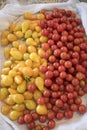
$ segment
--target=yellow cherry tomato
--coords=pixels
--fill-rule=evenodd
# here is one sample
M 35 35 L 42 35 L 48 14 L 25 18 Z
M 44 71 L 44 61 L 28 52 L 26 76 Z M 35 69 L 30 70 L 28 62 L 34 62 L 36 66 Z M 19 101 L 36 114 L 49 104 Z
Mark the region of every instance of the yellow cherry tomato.
M 10 47 L 5 47 L 4 51 L 4 55 L 6 59 L 10 58 Z
M 32 45 L 31 45 L 29 46 L 28 47 L 28 51 L 29 53 L 36 52 L 36 48 Z
M 22 60 L 23 56 L 21 52 L 17 50 L 11 50 L 10 53 L 13 59 L 16 60 Z
M 10 69 L 9 67 L 5 67 L 7 68 L 3 68 L 1 72 L 2 74 L 7 75 L 9 73 Z
M 33 39 L 38 38 L 38 34 L 35 30 L 32 34 L 32 37 Z
M 12 46 L 16 48 L 18 48 L 20 44 L 20 42 L 18 41 L 14 41 L 13 43 L 12 41 Z
M 14 32 L 16 25 L 15 23 L 11 23 L 9 27 L 10 32 Z
M 23 115 L 23 112 L 19 112 L 19 111 L 12 110 L 9 115 L 10 120 L 14 121 L 15 120 L 16 120 L 21 116 Z
M 10 60 L 4 62 L 4 67 L 11 67 L 12 63 L 12 61 Z
M 31 19 L 32 18 L 32 14 L 30 12 L 26 12 L 24 15 L 24 19 Z
M 38 48 L 38 54 L 41 58 L 43 56 L 44 52 L 45 51 L 41 48 Z
M 31 110 L 35 110 L 36 108 L 36 102 L 32 100 L 26 100 L 25 103 L 27 109 Z
M 15 83 L 20 84 L 22 83 L 23 79 L 21 75 L 16 75 L 14 78 Z
M 44 14 L 40 13 L 37 14 L 37 19 L 41 20 L 45 19 L 45 18 Z
M 38 68 L 34 68 L 33 70 L 33 74 L 32 77 L 37 77 L 39 74 L 39 69 Z
M 24 33 L 28 30 L 30 25 L 30 21 L 29 20 L 25 20 L 22 24 L 22 32 Z
M 7 38 L 7 36 L 9 33 L 9 31 L 5 30 L 3 32 L 2 30 L 1 37 L 2 39 Z
M 8 88 L 8 92 L 11 94 L 16 94 L 18 92 L 13 88 Z
M 24 81 L 19 85 L 17 87 L 17 91 L 20 93 L 24 93 L 27 87 L 26 86 L 26 81 Z
M 10 111 L 12 107 L 13 106 L 7 105 L 3 105 L 1 108 L 1 110 L 2 114 L 7 115 Z
M 40 26 L 37 25 L 35 28 L 36 32 L 41 32 L 41 30 L 42 30 Z
M 48 113 L 47 109 L 45 105 L 37 105 L 36 110 L 36 111 L 39 115 L 43 115 Z
M 18 39 L 22 38 L 24 34 L 23 33 L 22 31 L 19 31 L 15 32 L 15 34 Z
M 37 101 L 42 95 L 42 93 L 38 90 L 35 91 L 33 97 L 34 95 L 34 100 Z
M 30 59 L 35 62 L 40 62 L 40 58 L 37 54 L 36 52 L 32 52 L 30 55 Z
M 25 100 L 29 100 L 33 98 L 33 93 L 29 92 L 30 91 L 26 91 L 23 93 L 24 97 Z
M 2 101 L 6 98 L 8 98 L 6 97 L 10 94 L 9 93 L 7 88 L 1 88 L 0 91 L 0 100 Z
M 19 50 L 22 54 L 26 53 L 27 49 L 26 45 L 24 44 L 20 44 L 18 50 L 19 48 Z
M 37 47 L 40 43 L 40 39 L 38 38 L 36 38 L 34 39 L 37 44 L 36 43 Z
M 42 77 L 36 77 L 35 82 L 36 85 L 38 89 L 42 91 L 44 87 L 44 81 Z
M 21 71 L 24 77 L 28 77 L 32 76 L 33 72 L 32 68 L 27 66 L 25 67 L 23 67 Z
M 16 76 L 17 73 L 15 69 L 14 71 L 13 69 L 9 71 L 9 75 L 12 77 Z
M 32 35 L 32 30 L 28 30 L 25 32 L 25 36 L 23 37 L 27 38 L 30 38 Z
M 29 59 L 30 57 L 29 52 L 28 54 L 27 52 L 23 54 L 23 58 L 25 61 Z
M 1 78 L 1 83 L 5 86 L 7 87 L 12 85 L 13 81 L 13 78 L 9 75 L 3 75 Z
M 13 98 L 9 96 L 3 101 L 8 105 L 14 105 L 15 103 L 13 99 L 11 99 Z
M 44 36 L 42 36 L 41 35 L 40 40 L 41 43 L 49 41 L 48 40 L 48 38 Z
M 47 60 L 43 58 L 41 60 L 41 65 L 43 66 L 47 66 Z
M 25 62 L 26 66 L 28 66 L 32 68 L 33 63 L 31 59 L 27 59 Z
M 25 106 L 24 103 L 20 103 L 22 104 L 16 104 L 12 106 L 12 109 L 17 111 L 20 112 L 25 110 Z
M 8 34 L 7 39 L 8 37 L 9 42 L 12 42 L 17 40 L 17 37 L 13 34 L 9 33 L 11 34 Z
M 15 103 L 19 104 L 24 103 L 24 96 L 21 94 L 14 94 L 12 95 L 11 95 L 13 100 L 14 100 Z
M 19 31 L 23 30 L 22 29 L 22 25 L 20 24 L 16 24 L 14 31 L 14 32 Z
M 40 60 L 37 62 L 33 62 L 33 63 L 32 67 L 35 68 L 37 67 L 38 69 L 40 65 Z
M 27 46 L 35 44 L 34 43 L 34 42 L 33 38 L 30 38 L 26 39 L 26 44 Z
M 7 38 L 2 38 L 1 40 L 1 44 L 2 46 L 6 46 L 10 43 L 9 42 Z

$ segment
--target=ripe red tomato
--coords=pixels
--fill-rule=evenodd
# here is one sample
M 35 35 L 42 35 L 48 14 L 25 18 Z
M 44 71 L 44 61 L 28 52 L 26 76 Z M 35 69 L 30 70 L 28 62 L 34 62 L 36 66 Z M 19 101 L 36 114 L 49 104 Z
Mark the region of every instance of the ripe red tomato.
M 31 130 L 35 128 L 35 122 L 31 122 L 27 124 L 28 130 Z
M 46 87 L 50 87 L 52 84 L 52 80 L 50 79 L 45 79 L 45 83 Z
M 63 107 L 63 101 L 61 99 L 57 99 L 56 102 L 56 106 L 59 108 Z
M 30 83 L 32 84 L 29 84 L 27 88 L 29 92 L 34 92 L 36 89 L 36 85 L 34 83 Z
M 24 116 L 20 116 L 18 119 L 18 123 L 20 124 L 24 124 L 25 123 L 24 118 Z
M 54 120 L 50 120 L 49 122 L 48 120 L 48 127 L 51 129 L 53 129 L 55 126 L 56 125 Z
M 63 102 L 67 102 L 67 95 L 63 94 L 64 95 L 60 95 L 62 96 L 60 97 Z
M 74 90 L 74 88 L 72 84 L 68 84 L 67 86 L 66 84 L 66 88 L 67 92 L 73 92 Z
M 45 51 L 49 49 L 49 44 L 48 43 L 45 43 L 41 44 L 41 47 L 44 49 L 42 50 L 46 50 Z
M 73 111 L 77 111 L 78 110 L 78 106 L 75 104 L 71 104 L 70 109 Z
M 59 86 L 56 84 L 52 84 L 51 86 L 51 90 L 55 91 L 59 90 Z
M 32 117 L 31 114 L 28 114 L 24 115 L 24 120 L 26 123 L 30 123 L 32 121 Z
M 34 112 L 30 115 L 32 115 L 32 119 L 35 120 L 39 119 L 39 115 L 35 112 Z
M 55 118 L 55 112 L 51 110 L 50 110 L 47 115 L 47 117 L 50 121 L 51 120 Z
M 82 99 L 80 97 L 76 97 L 78 98 L 75 98 L 75 102 L 78 106 L 79 105 L 82 103 Z
M 39 70 L 40 68 L 40 72 L 45 73 L 47 71 L 47 67 L 45 66 L 40 66 Z
M 65 116 L 68 120 L 69 119 L 73 117 L 73 112 L 70 110 L 66 110 L 65 112 Z
M 48 36 L 49 33 L 47 29 L 43 29 L 41 33 L 43 34 L 41 35 Z
M 53 72 L 49 70 L 47 72 L 46 70 L 45 76 L 46 78 L 50 78 L 50 80 L 53 76 Z
M 57 119 L 60 120 L 64 118 L 64 113 L 62 112 L 58 112 L 56 116 Z
M 47 116 L 46 115 L 42 115 L 39 117 L 39 121 L 42 123 L 45 123 L 47 119 Z
M 81 105 L 80 104 L 79 109 L 80 114 L 84 114 L 86 111 L 86 106 L 85 105 Z
M 74 97 L 74 94 L 72 93 L 68 93 L 67 96 L 70 100 L 71 99 Z
M 41 105 L 45 104 L 45 98 L 44 97 L 39 97 L 41 98 L 38 98 L 37 102 L 40 106 Z
M 49 62 L 54 63 L 56 61 L 56 57 L 54 55 L 50 55 L 52 56 L 49 56 Z
M 51 129 L 47 126 L 44 126 L 42 130 L 49 130 Z

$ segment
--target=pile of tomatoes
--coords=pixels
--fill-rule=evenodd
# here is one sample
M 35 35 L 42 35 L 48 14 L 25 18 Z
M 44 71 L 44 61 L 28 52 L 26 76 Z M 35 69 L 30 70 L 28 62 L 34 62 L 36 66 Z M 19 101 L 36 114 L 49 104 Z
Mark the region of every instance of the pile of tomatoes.
M 86 107 L 82 102 L 82 96 L 84 96 L 87 92 L 87 40 L 85 36 L 85 32 L 81 22 L 81 19 L 77 18 L 75 13 L 69 10 L 60 9 L 54 8 L 52 11 L 48 12 L 44 10 L 40 10 L 40 15 L 37 16 L 38 20 L 37 24 L 28 31 L 25 37 L 26 41 L 26 46 L 28 46 L 28 50 L 28 53 L 25 46 L 22 48 L 25 48 L 25 53 L 24 51 L 21 55 L 19 52 L 20 58 L 15 59 L 15 61 L 20 60 L 18 61 L 23 60 L 26 62 L 22 67 L 18 70 L 23 76 L 24 79 L 27 83 L 24 91 L 22 92 L 15 87 L 14 90 L 17 90 L 17 93 L 21 93 L 24 94 L 26 90 L 27 91 L 30 92 L 31 96 L 32 97 L 28 100 L 33 100 L 32 101 L 26 104 L 25 101 L 29 99 L 25 96 L 23 101 L 25 104 L 25 109 L 23 109 L 23 114 L 19 116 L 18 117 L 17 119 L 20 124 L 22 124 L 26 123 L 27 125 L 28 130 L 48 130 L 53 129 L 56 125 L 56 121 L 66 118 L 67 119 L 69 119 L 73 117 L 73 113 L 76 112 L 83 114 L 86 112 Z M 30 72 L 27 76 L 30 76 L 28 77 L 24 77 L 26 75 L 23 69 L 25 65 L 26 64 L 27 65 L 31 64 L 30 68 L 36 69 L 35 72 L 31 69 L 29 69 L 29 73 Z M 26 13 L 25 15 L 25 19 L 34 21 L 36 20 L 37 22 L 36 15 L 32 17 L 30 13 Z M 10 58 L 15 58 L 13 51 Z M 25 34 L 28 29 L 27 26 L 25 31 L 24 29 L 23 35 Z M 32 44 L 33 45 L 32 50 L 30 49 L 29 48 Z M 35 95 L 36 90 L 40 92 L 38 93 L 37 91 L 36 97 Z M 32 34 L 31 30 L 34 30 L 33 36 Z M 20 83 L 16 81 L 15 80 L 16 84 L 20 84 Z M 41 59 L 43 59 L 43 64 L 41 63 Z M 26 38 L 30 38 L 28 37 L 32 37 L 32 39 L 27 39 Z M 20 38 L 23 38 L 22 33 Z M 12 42 L 16 41 L 14 37 L 14 41 L 10 41 Z M 3 82 L 2 88 L 4 86 L 5 86 Z M 14 95 L 16 93 L 9 93 Z M 16 42 L 16 44 L 18 47 L 19 45 Z M 37 123 L 38 119 L 40 123 Z M 35 26 L 37 25 L 38 25 L 36 29 Z M 13 47 L 14 46 L 16 45 L 13 43 Z M 14 49 L 14 51 L 16 51 L 17 52 L 18 51 Z M 33 77 L 33 72 L 35 75 Z M 32 76 L 33 80 L 31 82 Z M 33 55 L 30 54 L 33 52 Z M 22 57 L 22 54 L 23 54 L 24 57 Z M 34 27 L 36 31 L 35 33 Z M 21 35 L 17 35 L 15 36 L 19 36 Z M 30 57 L 30 61 L 28 61 L 29 59 Z M 14 81 L 12 81 L 11 86 L 13 82 Z M 29 105 L 31 102 L 31 106 Z M 26 52 L 25 57 L 24 55 Z M 8 55 L 5 56 L 9 57 Z M 17 103 L 16 101 L 13 102 Z M 19 51 L 21 50 L 20 48 Z M 37 64 L 34 63 L 36 62 Z M 13 67 L 14 68 L 15 64 Z M 38 76 L 38 81 L 37 79 Z

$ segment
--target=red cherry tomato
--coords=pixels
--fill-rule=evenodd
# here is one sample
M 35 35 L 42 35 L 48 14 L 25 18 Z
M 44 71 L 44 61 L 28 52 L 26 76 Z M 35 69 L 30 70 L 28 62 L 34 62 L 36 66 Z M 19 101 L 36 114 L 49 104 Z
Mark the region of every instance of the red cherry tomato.
M 85 105 L 81 105 L 80 104 L 79 109 L 80 114 L 84 114 L 86 111 L 86 106 Z
M 69 119 L 73 117 L 73 112 L 70 110 L 66 110 L 65 112 L 65 116 L 68 120 Z
M 24 115 L 24 120 L 26 123 L 30 123 L 32 121 L 32 117 L 31 114 L 28 114 Z
M 64 113 L 62 112 L 58 112 L 56 116 L 57 119 L 60 120 L 64 118 Z

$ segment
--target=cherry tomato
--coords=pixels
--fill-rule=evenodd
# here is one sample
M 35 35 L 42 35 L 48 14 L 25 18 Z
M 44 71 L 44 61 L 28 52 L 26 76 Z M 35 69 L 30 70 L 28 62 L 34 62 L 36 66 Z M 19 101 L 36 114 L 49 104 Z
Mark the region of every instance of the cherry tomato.
M 24 124 L 25 123 L 24 118 L 24 116 L 20 116 L 18 119 L 18 123 L 20 124 Z
M 80 114 L 84 114 L 86 111 L 86 106 L 85 105 L 81 105 L 80 104 L 79 109 Z
M 56 125 L 54 120 L 50 120 L 49 122 L 48 120 L 48 127 L 51 129 L 53 129 L 55 126 Z
M 64 118 L 64 113 L 62 112 L 58 112 L 56 116 L 57 119 L 60 120 Z
M 28 114 L 24 115 L 24 120 L 26 123 L 30 123 L 32 121 L 32 117 L 31 114 Z
M 51 111 L 48 112 L 47 118 L 50 120 L 54 119 L 55 117 L 55 112 L 51 110 Z
M 73 117 L 73 112 L 70 110 L 66 110 L 65 112 L 65 116 L 68 120 L 69 119 Z
M 59 108 L 63 107 L 63 101 L 61 99 L 57 99 L 56 102 L 56 106 Z

